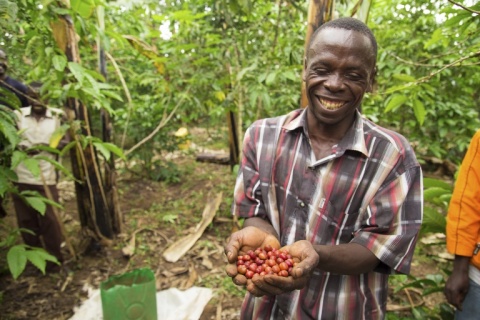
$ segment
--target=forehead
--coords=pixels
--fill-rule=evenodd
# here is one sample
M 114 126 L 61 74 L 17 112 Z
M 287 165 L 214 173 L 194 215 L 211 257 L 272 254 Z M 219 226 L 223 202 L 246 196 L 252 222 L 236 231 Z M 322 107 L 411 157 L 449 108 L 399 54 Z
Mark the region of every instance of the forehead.
M 358 58 L 368 59 L 372 59 L 374 64 L 374 50 L 370 40 L 367 36 L 357 31 L 338 28 L 326 28 L 316 34 L 310 43 L 308 54 L 309 59 L 322 53 L 343 54 L 350 54 L 358 56 Z

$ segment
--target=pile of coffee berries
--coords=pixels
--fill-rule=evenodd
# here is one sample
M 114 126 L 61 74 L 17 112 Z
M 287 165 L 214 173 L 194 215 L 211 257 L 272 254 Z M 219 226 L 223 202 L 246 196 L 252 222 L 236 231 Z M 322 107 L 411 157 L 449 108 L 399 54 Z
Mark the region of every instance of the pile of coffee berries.
M 287 277 L 289 276 L 295 263 L 287 250 L 280 250 L 273 248 L 269 245 L 268 245 L 263 248 L 258 248 L 255 250 L 250 250 L 244 255 L 239 255 L 237 259 L 237 272 L 245 276 L 246 278 L 251 279 L 256 274 L 262 275 L 273 274 L 280 276 Z

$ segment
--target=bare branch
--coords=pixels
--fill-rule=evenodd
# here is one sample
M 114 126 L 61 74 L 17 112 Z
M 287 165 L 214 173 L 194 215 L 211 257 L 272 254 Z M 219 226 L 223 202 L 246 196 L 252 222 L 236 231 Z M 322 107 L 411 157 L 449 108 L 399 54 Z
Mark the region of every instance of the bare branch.
M 426 82 L 436 75 L 447 69 L 451 67 L 453 67 L 460 63 L 464 61 L 475 57 L 480 56 L 480 50 L 458 59 L 452 62 L 433 72 L 428 75 L 411 82 L 408 83 L 401 87 L 396 87 L 395 89 L 384 91 L 386 92 L 382 92 L 379 94 L 389 94 L 396 91 L 402 90 L 415 85 Z
M 480 56 L 480 51 L 478 51 L 458 59 L 433 72 L 429 75 L 421 78 L 416 81 L 416 83 L 420 83 L 425 82 L 432 78 L 434 76 L 449 68 L 454 66 L 464 61 L 477 56 Z
M 452 0 L 447 0 L 454 5 L 458 6 L 467 11 L 472 12 L 470 13 L 480 14 L 480 11 L 477 11 L 464 6 L 464 5 L 458 3 Z
M 416 66 L 429 67 L 438 67 L 437 65 L 429 64 L 427 64 L 416 62 L 409 60 L 404 59 L 400 57 L 392 52 L 386 51 L 387 54 L 404 63 Z
M 165 112 L 160 122 L 156 128 L 147 136 L 134 146 L 123 154 L 126 156 L 132 152 L 152 138 L 153 138 L 158 131 L 165 126 L 175 113 L 179 106 L 183 103 L 184 97 L 181 97 L 177 104 L 168 116 L 167 117 Z M 188 94 L 188 90 L 187 93 L 185 94 Z
M 121 143 L 121 148 L 123 149 L 125 142 L 126 135 L 133 107 L 132 105 L 132 101 L 130 93 L 124 77 L 115 59 L 107 52 L 106 51 L 106 55 L 112 63 L 121 83 L 128 101 L 128 110 L 126 123 L 124 131 L 122 136 Z

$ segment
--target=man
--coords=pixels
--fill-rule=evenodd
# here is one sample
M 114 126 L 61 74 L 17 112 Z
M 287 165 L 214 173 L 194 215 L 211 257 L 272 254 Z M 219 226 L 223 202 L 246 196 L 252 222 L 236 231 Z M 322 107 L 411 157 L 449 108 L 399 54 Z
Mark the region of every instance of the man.
M 453 269 L 445 287 L 445 295 L 448 301 L 457 308 L 456 315 L 456 320 L 477 319 L 480 313 L 480 264 L 480 257 L 478 253 L 480 249 L 480 191 L 479 187 L 480 183 L 480 131 L 477 131 L 471 140 L 470 145 L 462 162 L 449 206 L 446 231 L 447 237 L 447 250 L 455 255 Z
M 8 59 L 6 53 L 2 50 L 0 50 L 0 87 L 8 90 L 12 92 L 17 96 L 20 101 L 21 107 L 28 107 L 28 87 L 24 84 L 12 78 L 7 75 L 8 65 Z M 5 97 L 0 90 L 0 104 L 3 104 L 13 109 L 15 108 L 10 103 L 1 98 Z
M 48 146 L 53 133 L 61 126 L 62 110 L 48 107 L 39 101 L 39 86 L 32 83 L 31 106 L 14 111 L 17 115 L 17 128 L 22 131 L 21 135 L 23 139 L 18 146 L 30 156 L 40 155 L 48 158 L 55 159 L 57 155 L 38 149 L 38 146 Z M 63 238 L 59 222 L 52 206 L 48 205 L 46 211 L 43 216 L 24 201 L 20 195 L 13 194 L 13 201 L 17 217 L 18 227 L 28 229 L 34 233 L 21 232 L 25 244 L 35 247 L 42 247 L 51 254 L 56 257 L 59 262 L 63 262 L 63 257 L 61 251 L 61 245 Z M 30 170 L 21 162 L 15 169 L 19 181 L 15 184 L 19 192 L 26 191 L 37 191 L 40 195 L 58 202 L 59 198 L 57 186 L 57 173 L 53 164 L 45 160 L 39 160 L 40 176 L 34 176 Z M 55 272 L 60 270 L 59 266 L 51 263 L 47 263 L 47 271 Z M 65 146 L 68 141 L 67 135 L 61 141 L 58 148 Z
M 257 121 L 245 133 L 242 162 L 235 189 L 233 214 L 245 218 L 243 229 L 232 234 L 225 248 L 228 263 L 226 271 L 236 284 L 246 286 L 247 292 L 241 312 L 241 319 L 385 319 L 389 274 L 408 274 L 422 218 L 423 209 L 421 168 L 409 143 L 403 136 L 378 126 L 363 117 L 358 110 L 365 92 L 370 91 L 374 82 L 377 46 L 375 38 L 366 25 L 354 18 L 340 18 L 322 25 L 312 36 L 305 62 L 304 79 L 309 103 L 307 108 L 294 111 L 285 116 Z M 292 269 L 289 278 L 272 275 L 258 276 L 248 279 L 237 272 L 236 256 L 266 245 L 287 250 L 298 263 Z

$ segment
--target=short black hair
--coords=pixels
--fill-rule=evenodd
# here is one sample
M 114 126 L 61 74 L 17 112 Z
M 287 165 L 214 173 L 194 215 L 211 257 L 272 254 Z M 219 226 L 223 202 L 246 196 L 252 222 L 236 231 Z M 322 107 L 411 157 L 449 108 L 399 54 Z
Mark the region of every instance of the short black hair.
M 373 33 L 369 27 L 364 23 L 360 20 L 354 18 L 348 17 L 341 17 L 343 18 L 338 18 L 327 22 L 323 24 L 315 30 L 310 39 L 310 45 L 320 31 L 329 28 L 333 28 L 349 30 L 356 31 L 368 37 L 371 43 L 372 47 L 374 51 L 375 59 L 376 61 L 378 47 L 376 39 Z

